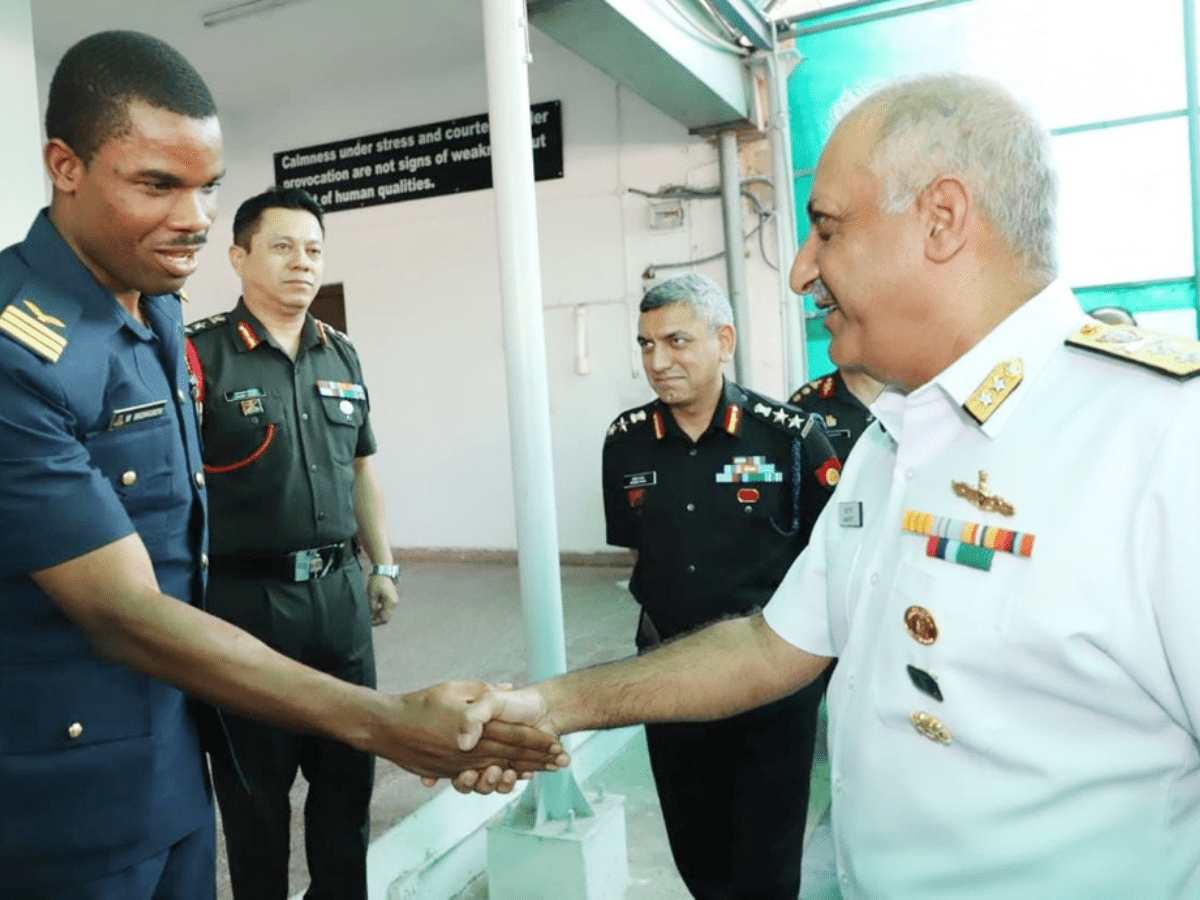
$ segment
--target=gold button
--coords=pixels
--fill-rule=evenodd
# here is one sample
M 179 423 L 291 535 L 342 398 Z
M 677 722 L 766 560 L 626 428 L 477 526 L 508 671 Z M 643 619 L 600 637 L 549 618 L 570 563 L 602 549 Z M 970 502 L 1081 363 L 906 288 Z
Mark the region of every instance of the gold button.
M 909 634 L 919 643 L 927 645 L 932 644 L 936 641 L 938 634 L 938 629 L 935 621 L 931 613 L 922 607 L 914 605 L 907 608 L 904 614 L 904 621 Z
M 84 730 L 82 724 L 78 722 L 74 722 L 69 725 L 67 731 L 69 738 L 76 739 L 82 735 Z
M 952 743 L 952 736 L 943 724 L 936 718 L 926 712 L 912 712 L 910 720 L 917 731 L 931 740 L 946 744 Z
M 205 485 L 205 481 L 204 472 L 197 470 L 194 474 L 193 478 L 195 485 L 199 488 L 203 488 Z
M 136 483 L 138 477 L 136 471 L 132 470 L 126 470 L 121 476 L 121 483 L 123 486 L 130 487 Z

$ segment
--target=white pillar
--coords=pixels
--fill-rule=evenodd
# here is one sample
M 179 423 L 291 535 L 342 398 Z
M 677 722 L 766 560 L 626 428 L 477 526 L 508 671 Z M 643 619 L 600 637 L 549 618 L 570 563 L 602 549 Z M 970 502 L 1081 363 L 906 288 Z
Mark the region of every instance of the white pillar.
M 46 184 L 40 153 L 42 141 L 40 125 L 32 25 L 31 0 L 0 0 L 0 107 L 3 111 L 3 125 L 0 129 L 0 172 L 4 172 L 4 188 L 0 193 L 0 249 L 23 238 L 38 210 L 47 203 Z
M 808 379 L 806 330 L 803 314 L 803 302 L 789 287 L 789 272 L 798 249 L 798 215 L 795 204 L 794 172 L 791 151 L 790 114 L 788 100 L 788 77 L 797 58 L 794 51 L 778 49 L 763 56 L 767 65 L 770 112 L 770 132 L 772 152 L 781 309 L 783 333 L 785 382 L 783 396 L 788 396 Z
M 728 290 L 737 330 L 737 341 L 735 347 L 735 380 L 743 386 L 755 388 L 751 362 L 751 319 L 746 278 L 745 245 L 743 234 L 741 176 L 737 146 L 737 131 L 728 127 L 719 134 L 719 162 Z

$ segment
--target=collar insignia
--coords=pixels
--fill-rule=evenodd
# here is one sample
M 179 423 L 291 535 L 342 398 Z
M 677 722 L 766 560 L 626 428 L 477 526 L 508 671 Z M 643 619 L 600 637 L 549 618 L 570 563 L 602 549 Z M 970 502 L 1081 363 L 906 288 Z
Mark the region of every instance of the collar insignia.
M 1023 361 L 1019 358 L 1012 358 L 997 365 L 962 406 L 979 424 L 984 424 L 1011 394 L 1023 379 Z

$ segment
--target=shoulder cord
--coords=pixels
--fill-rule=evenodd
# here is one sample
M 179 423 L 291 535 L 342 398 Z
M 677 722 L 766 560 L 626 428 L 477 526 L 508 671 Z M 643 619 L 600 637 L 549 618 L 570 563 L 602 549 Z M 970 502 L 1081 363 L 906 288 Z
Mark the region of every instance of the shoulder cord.
M 790 529 L 786 530 L 778 526 L 772 517 L 769 521 L 772 527 L 779 535 L 786 537 L 794 537 L 798 532 L 800 527 L 801 485 L 801 470 L 803 456 L 801 441 L 797 438 L 792 441 L 791 479 L 792 495 L 792 520 Z

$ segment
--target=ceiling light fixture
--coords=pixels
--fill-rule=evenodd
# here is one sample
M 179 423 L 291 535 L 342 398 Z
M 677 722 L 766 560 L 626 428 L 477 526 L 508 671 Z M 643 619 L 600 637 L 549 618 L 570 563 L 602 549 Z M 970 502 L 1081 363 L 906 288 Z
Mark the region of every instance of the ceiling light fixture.
M 222 24 L 241 18 L 269 11 L 276 8 L 293 4 L 302 0 L 242 0 L 244 1 L 201 14 L 203 23 L 207 28 Z

